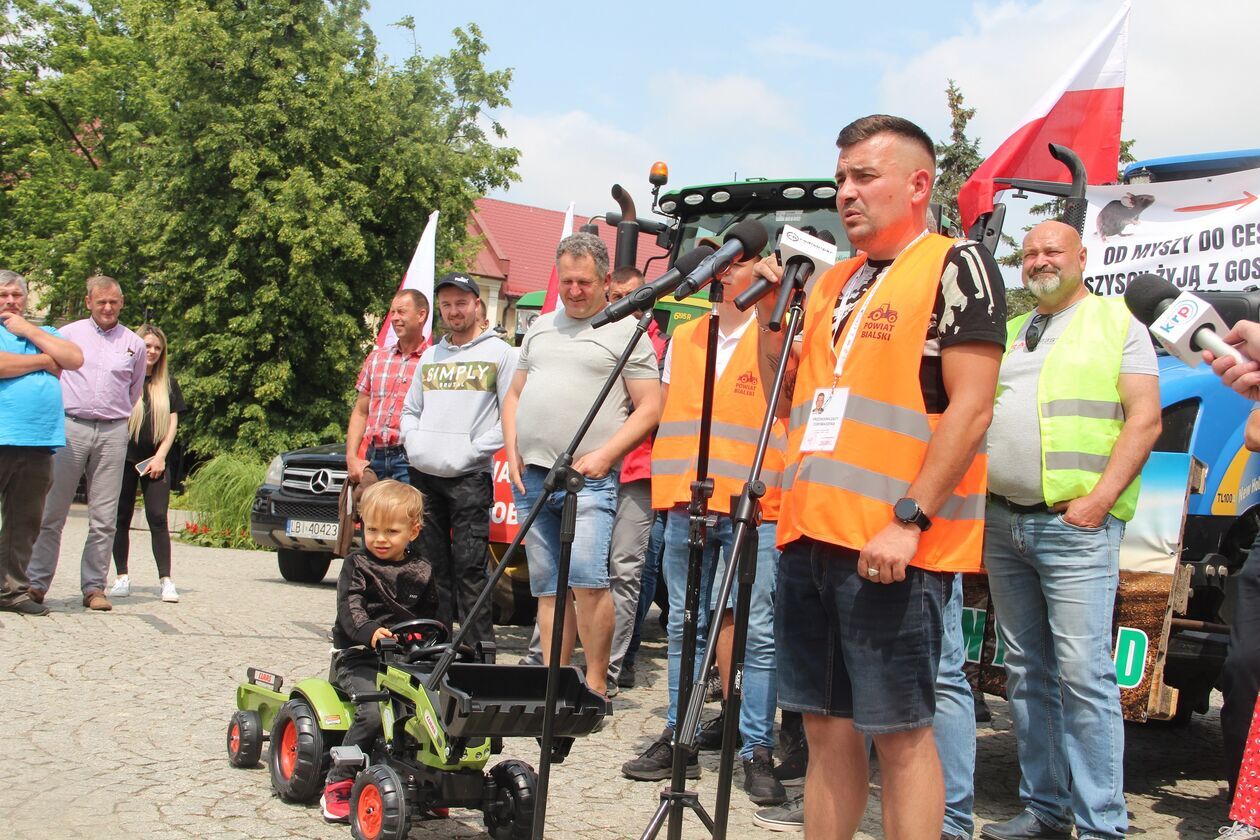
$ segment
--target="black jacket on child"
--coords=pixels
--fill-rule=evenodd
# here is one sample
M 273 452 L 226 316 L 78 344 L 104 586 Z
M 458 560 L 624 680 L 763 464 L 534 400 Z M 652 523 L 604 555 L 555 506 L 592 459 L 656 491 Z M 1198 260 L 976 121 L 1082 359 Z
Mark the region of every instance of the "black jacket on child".
M 344 559 L 337 587 L 337 618 L 333 628 L 333 646 L 340 650 L 359 645 L 370 647 L 371 638 L 378 628 L 386 628 L 404 621 L 421 618 L 435 619 L 438 612 L 438 596 L 430 564 L 409 546 L 405 557 L 397 562 L 382 562 L 363 549 L 356 549 Z

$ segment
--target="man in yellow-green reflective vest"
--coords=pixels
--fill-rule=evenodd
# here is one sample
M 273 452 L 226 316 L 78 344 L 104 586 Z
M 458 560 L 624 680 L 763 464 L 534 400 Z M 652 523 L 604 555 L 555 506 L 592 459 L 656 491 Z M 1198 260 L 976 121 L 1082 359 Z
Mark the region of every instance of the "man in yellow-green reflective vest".
M 1134 514 L 1140 470 L 1161 429 L 1158 373 L 1152 342 L 1121 301 L 1093 296 L 1082 280 L 1087 254 L 1074 227 L 1051 220 L 1035 226 L 1024 239 L 1023 282 L 1039 301 L 1035 310 L 1010 321 L 991 428 L 984 557 L 997 624 L 1006 646 L 1007 690 L 1021 770 L 1020 795 L 1026 809 L 1009 821 L 984 827 L 981 836 L 994 840 L 1071 837 L 1074 826 L 1079 838 L 1119 838 L 1128 830 L 1123 790 L 1123 718 L 1112 656 L 1112 614 L 1118 579 L 1119 548 L 1125 522 Z

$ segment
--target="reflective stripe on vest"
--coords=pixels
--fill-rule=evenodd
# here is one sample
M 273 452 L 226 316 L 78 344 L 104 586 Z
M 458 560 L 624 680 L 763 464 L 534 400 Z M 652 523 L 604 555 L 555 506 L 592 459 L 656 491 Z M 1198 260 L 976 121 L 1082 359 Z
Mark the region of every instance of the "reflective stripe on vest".
M 1132 316 L 1121 299 L 1107 299 L 1092 294 L 1080 301 L 1061 337 L 1050 348 L 1038 378 L 1037 394 L 1042 458 L 1042 492 L 1047 504 L 1052 505 L 1087 495 L 1099 481 L 1124 424 L 1124 412 L 1118 388 L 1120 364 Z M 1140 483 L 1136 478 L 1121 494 L 1110 512 L 1123 521 L 1133 518 Z M 1007 355 L 1011 347 L 1031 313 L 1027 313 L 1008 322 Z
M 702 389 L 708 323 L 708 315 L 678 327 L 672 339 L 671 384 L 652 450 L 652 506 L 664 510 L 690 501 L 691 482 L 695 480 L 698 456 L 697 445 L 701 425 Z M 753 460 L 766 407 L 765 396 L 759 381 L 758 331 L 754 323 L 745 330 L 714 388 L 708 473 L 715 485 L 708 507 L 715 512 L 730 514 L 730 497 L 741 492 Z M 773 428 L 760 475 L 768 490 L 761 501 L 763 520 L 772 522 L 779 517 L 780 488 L 788 436 L 781 420 Z

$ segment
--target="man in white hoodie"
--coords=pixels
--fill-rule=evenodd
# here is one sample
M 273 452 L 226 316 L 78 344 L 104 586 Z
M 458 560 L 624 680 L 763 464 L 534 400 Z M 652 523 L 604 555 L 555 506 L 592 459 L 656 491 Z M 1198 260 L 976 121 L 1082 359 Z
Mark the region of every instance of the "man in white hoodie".
M 484 330 L 478 308 L 479 288 L 469 275 L 449 272 L 435 286 L 436 305 L 447 334 L 424 352 L 405 401 L 400 428 L 410 467 L 410 481 L 425 497 L 424 524 L 419 539 L 421 553 L 432 565 L 439 592 L 441 621 L 462 621 L 487 582 L 490 512 L 493 505 L 492 457 L 503 445 L 500 410 L 516 368 L 516 351 L 493 332 Z M 469 642 L 493 641 L 494 633 L 489 609 L 474 618 Z

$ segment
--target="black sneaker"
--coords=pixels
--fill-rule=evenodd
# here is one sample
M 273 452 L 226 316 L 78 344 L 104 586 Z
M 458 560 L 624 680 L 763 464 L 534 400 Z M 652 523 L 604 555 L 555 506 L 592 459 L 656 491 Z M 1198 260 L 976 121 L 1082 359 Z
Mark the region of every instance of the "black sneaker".
M 717 716 L 701 723 L 698 729 L 695 743 L 698 749 L 704 751 L 713 751 L 720 750 L 722 746 L 723 731 L 725 724 L 725 709 L 724 706 Z
M 992 714 L 985 699 L 983 692 L 973 688 L 973 696 L 975 716 L 976 723 L 988 723 L 992 721 Z
M 623 775 L 630 779 L 642 781 L 657 781 L 670 778 L 672 774 L 673 760 L 672 733 L 667 730 L 638 757 L 624 763 L 621 768 Z M 701 778 L 697 755 L 693 752 L 688 758 L 684 778 L 693 779 Z
M 785 757 L 785 759 L 773 769 L 773 775 L 784 786 L 798 787 L 803 785 L 807 766 L 807 753 L 802 751 L 793 753 Z
M 632 664 L 626 665 L 624 663 L 617 680 L 617 686 L 628 689 L 636 686 L 636 677 L 635 666 Z
M 772 754 L 769 748 L 756 745 L 751 759 L 743 760 L 744 778 L 744 789 L 755 804 L 766 806 L 782 804 L 787 798 L 783 785 L 774 777 Z
M 772 831 L 789 832 L 802 831 L 804 822 L 804 804 L 803 795 L 798 795 L 778 806 L 759 809 L 753 817 L 754 824 Z

